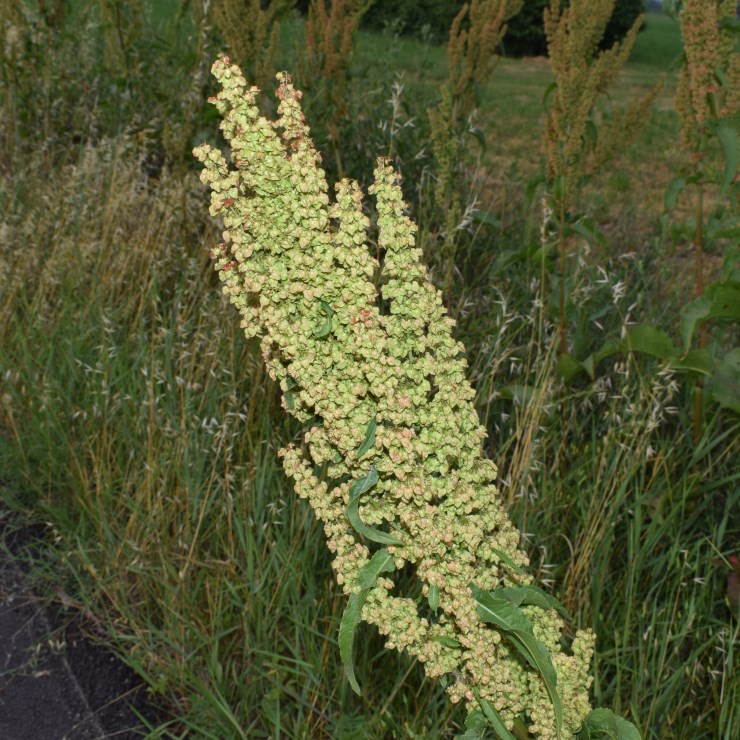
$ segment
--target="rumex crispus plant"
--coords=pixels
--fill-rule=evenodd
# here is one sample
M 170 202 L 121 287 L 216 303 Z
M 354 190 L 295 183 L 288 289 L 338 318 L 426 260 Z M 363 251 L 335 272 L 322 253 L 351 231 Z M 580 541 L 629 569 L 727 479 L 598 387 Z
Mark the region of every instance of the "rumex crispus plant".
M 466 701 L 470 730 L 489 723 L 501 737 L 511 738 L 515 726 L 546 738 L 573 737 L 589 713 L 588 685 L 593 634 L 578 630 L 568 651 L 563 647 L 564 625 L 559 602 L 532 584 L 517 532 L 503 509 L 495 486 L 496 466 L 480 454 L 484 433 L 471 402 L 474 393 L 465 377 L 464 348 L 455 339 L 438 291 L 429 283 L 395 173 L 385 159 L 379 159 L 371 189 L 377 201 L 378 258 L 370 253 L 360 186 L 346 179 L 336 184 L 336 201 L 330 201 L 326 179 L 301 111 L 300 97 L 287 74 L 279 74 L 277 122 L 261 117 L 256 104 L 259 88 L 248 86 L 238 67 L 221 55 L 212 69 L 223 89 L 212 100 L 223 117 L 222 128 L 236 168 L 231 170 L 222 152 L 204 144 L 193 151 L 204 166 L 200 179 L 211 187 L 211 214 L 223 220 L 225 241 L 212 251 L 228 299 L 239 309 L 246 335 L 259 338 L 269 375 L 281 385 L 284 409 L 305 424 L 304 445 L 290 444 L 279 453 L 299 496 L 307 499 L 324 526 L 336 576 L 349 599 L 339 631 L 340 649 L 352 688 L 360 692 L 351 657 L 356 630 L 361 620 L 374 624 L 387 639 L 386 645 L 421 660 L 429 677 L 441 679 L 453 701 Z
M 230 52 L 243 69 L 260 85 L 269 83 L 269 78 L 274 64 L 279 42 L 280 22 L 295 6 L 295 0 L 273 0 L 266 5 L 258 0 L 215 0 L 213 7 L 213 18 L 228 45 Z

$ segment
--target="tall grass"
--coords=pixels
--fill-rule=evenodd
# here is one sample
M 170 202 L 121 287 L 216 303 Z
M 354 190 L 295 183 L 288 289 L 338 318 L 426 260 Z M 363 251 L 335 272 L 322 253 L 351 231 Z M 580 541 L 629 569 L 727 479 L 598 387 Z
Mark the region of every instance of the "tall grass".
M 66 132 L 58 122 L 53 146 L 40 148 L 34 135 L 15 139 L 0 176 L 3 217 L 0 226 L 0 473 L 5 501 L 33 520 L 47 522 L 57 535 L 55 579 L 105 625 L 110 643 L 147 681 L 172 717 L 151 736 L 333 738 L 452 737 L 464 719 L 417 666 L 386 650 L 369 628 L 356 642 L 355 663 L 363 674 L 364 697 L 355 697 L 343 676 L 336 637 L 344 599 L 334 585 L 322 534 L 305 502 L 296 500 L 278 464 L 276 450 L 301 432 L 281 411 L 278 391 L 264 375 L 257 346 L 245 340 L 211 273 L 207 248 L 217 240 L 196 174 L 166 157 L 139 125 L 112 125 L 73 105 Z M 514 170 L 479 205 L 492 218 L 474 221 L 457 266 L 461 276 L 459 339 L 466 343 L 479 412 L 489 431 L 488 452 L 502 470 L 502 493 L 527 540 L 538 580 L 553 587 L 580 625 L 592 624 L 598 636 L 593 700 L 635 720 L 647 738 L 734 738 L 740 727 L 740 674 L 737 669 L 738 624 L 725 603 L 725 571 L 712 561 L 740 544 L 740 429 L 736 415 L 713 413 L 696 448 L 689 445 L 690 405 L 684 389 L 660 363 L 626 356 L 606 363 L 597 381 L 564 385 L 556 373 L 553 314 L 544 286 L 539 205 Z M 616 332 L 639 314 L 659 320 L 666 303 L 654 299 L 656 231 L 614 243 L 612 254 L 630 258 L 592 254 L 577 261 L 574 325 L 586 348 L 599 324 Z M 364 66 L 363 49 L 388 50 L 405 76 L 407 105 L 444 78 L 441 50 L 374 34 L 360 39 L 351 106 L 367 117 L 354 122 L 358 132 L 377 131 L 343 158 L 348 168 L 386 135 L 375 125 L 392 114 L 384 101 L 393 81 Z M 530 71 L 532 62 L 504 62 L 490 90 Z M 419 153 L 425 146 L 408 126 L 398 151 Z M 428 57 L 440 80 L 422 79 L 418 59 Z M 538 113 L 523 111 L 535 137 Z M 640 75 L 654 62 L 641 59 Z M 361 104 L 368 94 L 375 114 Z M 196 125 L 215 135 L 207 120 Z

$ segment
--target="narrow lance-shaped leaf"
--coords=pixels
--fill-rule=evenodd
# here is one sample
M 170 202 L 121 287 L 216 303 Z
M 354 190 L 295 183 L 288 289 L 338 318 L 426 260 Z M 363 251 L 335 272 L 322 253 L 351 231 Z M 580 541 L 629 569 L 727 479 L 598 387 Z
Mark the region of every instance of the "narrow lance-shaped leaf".
M 341 620 L 338 639 L 341 657 L 349 683 L 355 692 L 360 695 L 361 691 L 354 672 L 353 655 L 354 636 L 361 619 L 361 612 L 370 589 L 374 586 L 380 574 L 384 572 L 392 572 L 395 568 L 394 560 L 387 550 L 383 549 L 376 552 L 370 560 L 360 571 L 358 575 L 358 583 L 362 588 L 361 592 L 351 594 Z
M 502 634 L 542 677 L 552 701 L 558 732 L 562 726 L 563 711 L 562 703 L 556 688 L 557 675 L 547 650 L 534 636 L 531 624 L 524 613 L 516 606 L 508 600 L 496 597 L 489 592 L 470 585 L 477 606 L 477 613 L 484 622 L 491 623 L 503 630 Z
M 723 121 L 719 123 L 717 130 L 717 136 L 719 140 L 723 151 L 725 162 L 725 167 L 724 174 L 719 194 L 719 198 L 723 198 L 735 178 L 740 162 L 740 143 L 737 130 L 729 121 Z
M 361 458 L 366 452 L 374 446 L 376 437 L 377 422 L 375 416 L 373 416 L 367 427 L 365 440 L 357 451 L 356 455 L 357 459 Z
M 523 586 L 500 588 L 490 592 L 493 597 L 506 599 L 517 606 L 523 605 L 533 605 L 545 609 L 554 609 L 569 619 L 568 612 L 560 602 L 552 596 L 540 588 L 534 585 L 523 585 Z
M 481 708 L 485 716 L 501 740 L 516 740 L 515 736 L 509 731 L 498 712 L 490 702 L 481 696 L 477 689 L 473 689 L 473 693 Z
M 372 541 L 380 544 L 401 546 L 405 542 L 394 536 L 374 528 L 362 522 L 359 512 L 360 496 L 374 486 L 378 480 L 378 474 L 373 464 L 367 475 L 353 484 L 350 489 L 350 501 L 345 510 L 346 517 L 355 531 Z
M 440 600 L 440 592 L 437 586 L 433 585 L 429 587 L 428 598 L 428 602 L 430 607 L 435 614 L 439 606 Z

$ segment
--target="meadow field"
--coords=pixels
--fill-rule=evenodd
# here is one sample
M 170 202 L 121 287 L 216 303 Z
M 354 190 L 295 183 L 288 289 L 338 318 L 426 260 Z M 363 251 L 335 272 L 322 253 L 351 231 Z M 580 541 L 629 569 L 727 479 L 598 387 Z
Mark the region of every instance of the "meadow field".
M 302 439 L 302 425 L 284 413 L 280 388 L 268 378 L 257 343 L 244 338 L 236 313 L 224 299 L 208 253 L 221 238 L 190 150 L 202 142 L 219 143 L 218 117 L 205 100 L 216 88 L 207 71 L 225 42 L 217 23 L 196 3 L 77 3 L 0 4 L 4 27 L 0 143 L 0 498 L 21 522 L 43 523 L 49 544 L 33 564 L 38 589 L 55 599 L 61 589 L 119 655 L 143 677 L 170 717 L 150 737 L 241 738 L 451 738 L 461 731 L 465 713 L 406 655 L 386 650 L 381 635 L 366 625 L 355 641 L 355 662 L 365 690 L 356 697 L 345 677 L 336 637 L 346 598 L 334 580 L 324 534 L 307 502 L 295 497 L 277 454 L 286 443 Z M 740 549 L 740 362 L 736 305 L 708 315 L 700 355 L 655 348 L 686 343 L 685 306 L 695 299 L 696 219 L 688 154 L 681 147 L 674 99 L 683 45 L 677 20 L 651 12 L 624 69 L 592 115 L 597 124 L 610 122 L 620 107 L 662 81 L 634 141 L 583 183 L 562 274 L 550 222 L 543 135 L 546 93 L 554 78 L 547 58 L 501 59 L 479 92 L 477 111 L 454 130 L 455 176 L 462 209 L 446 302 L 465 350 L 479 418 L 489 432 L 483 450 L 499 467 L 501 497 L 521 533 L 537 583 L 561 599 L 576 626 L 596 631 L 592 701 L 634 722 L 645 738 L 740 738 L 740 611 L 727 582 Z M 389 155 L 403 176 L 404 191 L 435 281 L 441 286 L 445 216 L 433 194 L 438 175 L 428 114 L 448 76 L 446 48 L 395 33 L 357 32 L 338 117 L 335 81 L 310 72 L 304 19 L 295 12 L 284 15 L 273 70 L 291 69 L 331 183 L 348 174 L 367 190 L 376 156 Z M 729 296 L 740 295 L 738 186 L 707 185 L 703 280 Z M 707 171 L 727 169 L 716 141 L 706 149 Z M 557 351 L 564 320 L 567 324 L 567 354 Z M 705 388 L 698 408 L 694 397 L 701 377 Z M 568 290 L 559 315 L 561 280 Z

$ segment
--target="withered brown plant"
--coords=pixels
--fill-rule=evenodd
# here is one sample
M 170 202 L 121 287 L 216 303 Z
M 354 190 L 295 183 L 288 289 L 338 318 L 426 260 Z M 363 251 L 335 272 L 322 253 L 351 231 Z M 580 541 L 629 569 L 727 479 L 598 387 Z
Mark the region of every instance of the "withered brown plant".
M 341 158 L 339 154 L 339 126 L 347 115 L 347 95 L 350 65 L 352 60 L 355 37 L 361 20 L 372 4 L 372 0 L 322 0 L 312 0 L 308 12 L 305 30 L 306 48 L 304 58 L 299 61 L 299 74 L 303 80 L 319 80 L 323 87 L 324 105 L 331 113 L 327 126 L 339 174 L 342 174 Z
M 295 0 L 271 0 L 264 8 L 260 0 L 214 0 L 212 15 L 213 20 L 227 45 L 231 55 L 255 83 L 261 87 L 269 87 L 272 83 L 279 40 L 281 20 L 295 7 Z
M 448 65 L 448 79 L 440 91 L 440 102 L 428 112 L 435 169 L 434 204 L 437 212 L 443 215 L 439 233 L 440 241 L 430 259 L 440 274 L 439 284 L 447 303 L 448 309 L 452 312 L 452 295 L 455 256 L 460 222 L 463 214 L 462 185 L 460 175 L 460 121 L 466 123 L 478 104 L 479 91 L 490 77 L 497 59 L 496 51 L 507 29 L 506 22 L 522 9 L 523 0 L 474 0 L 469 4 L 465 3 L 451 24 L 447 49 Z
M 122 2 L 115 0 L 98 0 L 99 15 L 104 37 L 104 47 L 105 61 L 110 70 L 125 74 L 126 78 L 130 78 L 134 68 L 134 44 L 140 36 L 142 27 L 142 7 L 141 0 L 126 0 Z
M 695 274 L 694 293 L 697 300 L 704 295 L 705 198 L 711 164 L 704 159 L 710 140 L 715 136 L 724 147 L 732 140 L 737 143 L 738 117 L 740 110 L 740 54 L 737 49 L 737 38 L 732 28 L 737 9 L 736 0 L 685 0 L 679 18 L 684 48 L 684 61 L 680 74 L 674 103 L 680 120 L 681 143 L 688 155 L 690 175 L 687 179 L 693 183 L 695 194 L 695 216 L 696 228 L 694 237 Z M 694 444 L 698 443 L 701 435 L 703 410 L 703 381 L 700 375 L 695 385 L 693 432 Z M 707 324 L 702 320 L 699 330 L 699 349 L 705 349 L 707 342 Z M 725 197 L 733 173 L 720 185 L 718 201 Z
M 455 102 L 454 115 L 466 118 L 477 105 L 476 92 L 488 80 L 497 60 L 496 52 L 507 30 L 506 23 L 521 10 L 524 0 L 473 0 L 463 6 L 451 25 L 447 49 L 448 65 L 448 78 L 447 83 L 453 94 Z
M 633 139 L 645 118 L 644 113 L 660 90 L 661 82 L 643 96 L 635 99 L 624 109 L 615 113 L 609 121 L 597 126 L 595 108 L 598 97 L 612 84 L 629 57 L 643 19 L 638 18 L 623 40 L 606 50 L 600 50 L 599 46 L 617 0 L 572 0 L 566 7 L 562 0 L 551 0 L 550 6 L 544 10 L 544 23 L 550 61 L 555 80 L 548 92 L 544 139 L 552 210 L 558 225 L 559 272 L 560 354 L 566 353 L 565 289 L 567 237 L 565 225 L 577 202 L 583 178 L 597 173 L 616 153 Z

